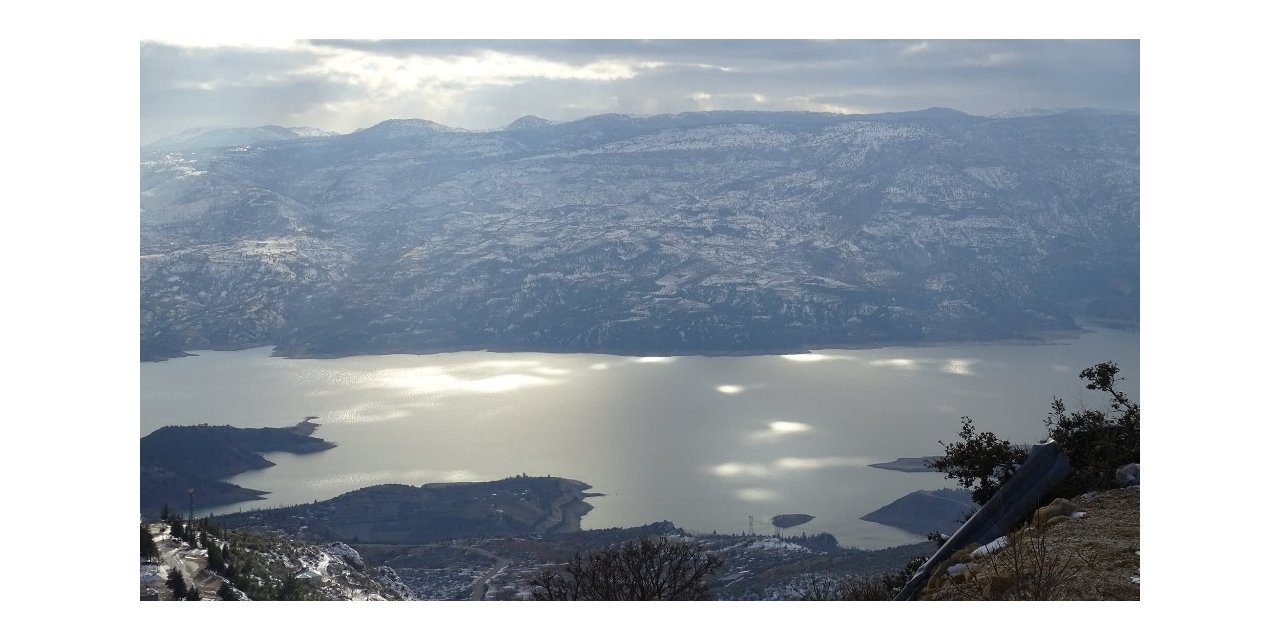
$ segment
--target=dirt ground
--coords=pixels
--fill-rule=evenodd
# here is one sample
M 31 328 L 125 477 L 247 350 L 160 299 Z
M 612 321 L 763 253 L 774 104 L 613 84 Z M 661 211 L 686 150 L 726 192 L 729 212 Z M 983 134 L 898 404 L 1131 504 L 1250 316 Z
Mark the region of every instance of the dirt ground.
M 937 572 L 920 598 L 928 600 L 1140 600 L 1140 488 L 1134 487 L 1078 496 L 1071 501 L 1083 515 L 1078 518 L 1062 517 L 1053 519 L 1039 528 L 1028 526 L 1011 535 L 1013 543 L 997 552 L 974 559 L 961 552 Z M 948 573 L 946 565 L 965 564 Z

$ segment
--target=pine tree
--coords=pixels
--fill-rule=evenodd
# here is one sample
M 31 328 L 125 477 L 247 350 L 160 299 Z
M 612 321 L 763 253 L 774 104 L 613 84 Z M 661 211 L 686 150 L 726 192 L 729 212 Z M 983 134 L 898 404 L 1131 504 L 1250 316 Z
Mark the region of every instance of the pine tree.
M 206 546 L 208 553 L 208 567 L 215 572 L 221 573 L 225 568 L 224 560 L 220 544 L 212 541 L 206 534 Z
M 186 583 L 180 571 L 176 568 L 171 568 L 166 580 L 166 585 L 172 590 L 175 600 L 184 600 L 187 596 L 187 590 Z
M 142 560 L 159 560 L 159 551 L 155 543 L 152 535 L 148 527 L 145 524 L 141 526 L 141 541 L 140 556 Z
M 229 582 L 223 582 L 217 592 L 219 598 L 224 601 L 235 601 L 239 600 L 239 597 Z

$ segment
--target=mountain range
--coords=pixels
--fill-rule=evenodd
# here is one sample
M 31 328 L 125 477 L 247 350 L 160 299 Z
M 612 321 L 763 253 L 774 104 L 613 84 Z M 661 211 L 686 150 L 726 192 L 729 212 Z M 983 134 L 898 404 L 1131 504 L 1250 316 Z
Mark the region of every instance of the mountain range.
M 1136 114 L 1082 110 L 976 117 L 945 108 L 914 112 L 861 115 L 763 112 L 701 112 L 641 117 L 609 114 L 558 124 L 529 115 L 498 131 L 463 131 L 424 120 L 390 120 L 346 135 L 278 127 L 195 131 L 145 146 L 140 150 L 141 354 L 144 361 L 179 356 L 186 351 L 274 345 L 278 354 L 311 357 L 475 349 L 663 354 L 785 352 L 821 347 L 1001 340 L 1039 340 L 1078 329 L 1075 318 L 1084 314 L 1137 325 L 1139 289 L 1139 118 Z

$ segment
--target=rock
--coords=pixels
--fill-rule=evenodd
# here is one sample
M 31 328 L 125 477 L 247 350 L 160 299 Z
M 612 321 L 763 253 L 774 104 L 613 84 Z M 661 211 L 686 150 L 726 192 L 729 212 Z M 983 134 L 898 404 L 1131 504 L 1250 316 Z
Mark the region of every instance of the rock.
M 1140 485 L 1139 475 L 1140 467 L 1140 463 L 1130 463 L 1117 469 L 1115 476 L 1117 487 L 1121 488 Z

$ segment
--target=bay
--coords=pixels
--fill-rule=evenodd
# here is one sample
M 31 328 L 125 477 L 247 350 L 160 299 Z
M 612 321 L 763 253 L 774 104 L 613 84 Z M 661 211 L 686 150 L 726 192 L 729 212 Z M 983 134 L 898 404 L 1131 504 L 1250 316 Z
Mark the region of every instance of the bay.
M 636 357 L 592 354 L 458 352 L 426 355 L 386 355 L 323 359 L 275 359 L 268 348 L 213 353 L 141 365 L 141 435 L 168 424 L 229 424 L 242 427 L 287 426 L 314 414 L 322 425 L 315 435 L 339 445 L 316 455 L 268 454 L 276 466 L 235 476 L 232 483 L 272 492 L 267 499 L 212 509 L 214 513 L 311 502 L 374 484 L 492 480 L 518 474 L 563 476 L 586 481 L 605 496 L 589 499 L 595 509 L 583 519 L 584 528 L 628 527 L 666 519 L 694 531 L 743 532 L 754 518 L 756 532 L 772 532 L 767 519 L 782 513 L 806 513 L 816 517 L 786 534 L 830 532 L 845 546 L 880 548 L 919 541 L 920 536 L 858 518 L 912 491 L 953 486 L 941 474 L 896 472 L 868 467 L 870 463 L 941 453 L 940 441 L 954 441 L 962 415 L 1016 443 L 1042 439 L 1050 399 L 1061 396 L 1070 408 L 1102 402 L 1078 380 L 1079 370 L 1101 361 L 1115 360 L 1126 380 L 1119 386 L 1138 400 L 1139 333 L 1094 327 L 1079 338 L 1046 345 L 1005 344 L 829 350 L 793 355 Z

